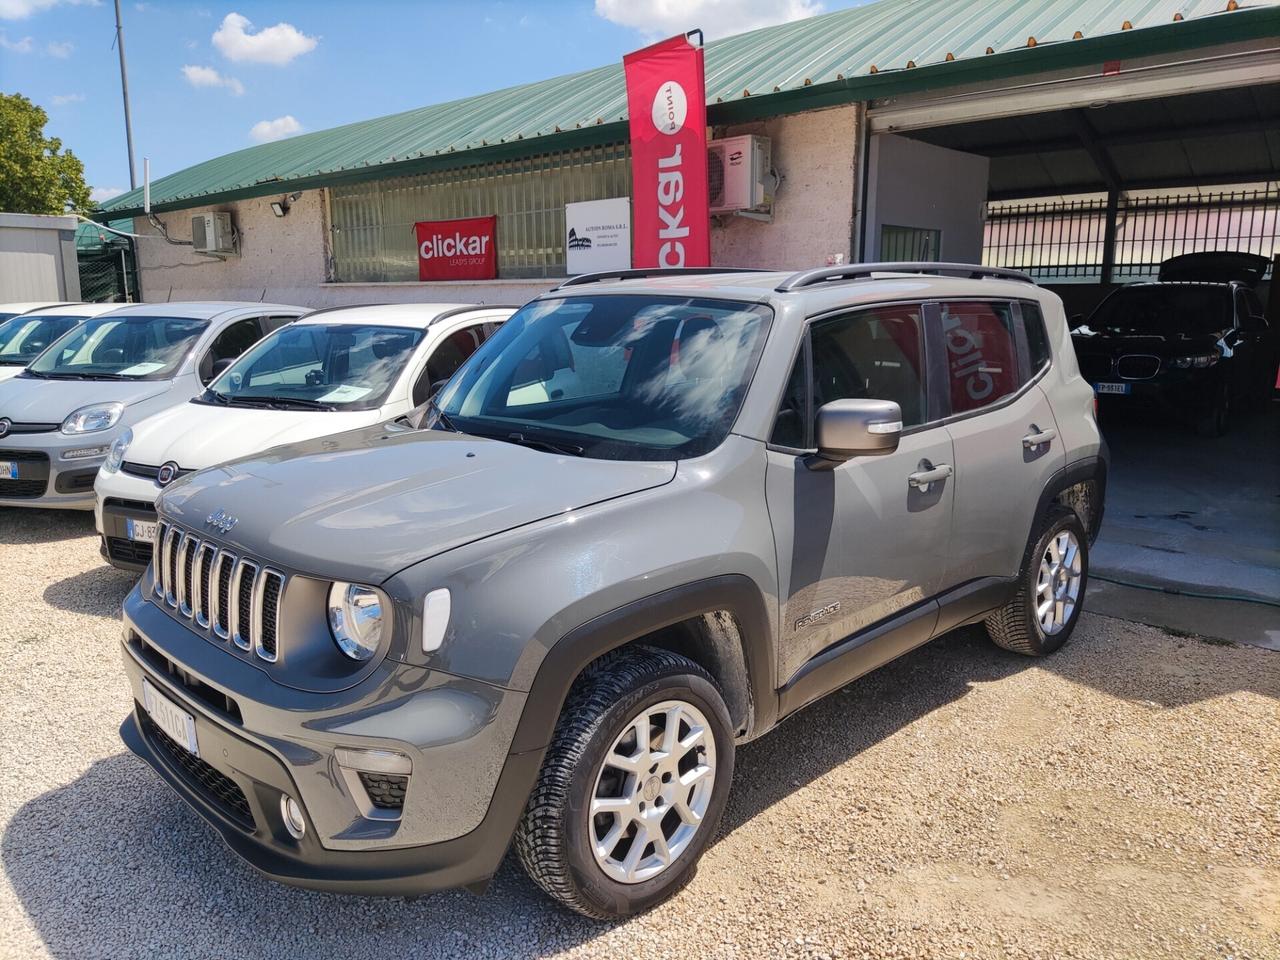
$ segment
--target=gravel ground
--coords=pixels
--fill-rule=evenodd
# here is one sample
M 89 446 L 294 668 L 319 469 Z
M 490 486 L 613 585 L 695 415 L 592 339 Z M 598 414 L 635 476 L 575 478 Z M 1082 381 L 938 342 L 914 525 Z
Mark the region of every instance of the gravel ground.
M 803 712 L 766 738 L 743 748 L 722 834 L 686 892 L 647 916 L 616 926 L 588 922 L 554 908 L 509 861 L 486 897 L 450 892 L 411 902 L 363 900 L 298 891 L 263 880 L 239 861 L 142 763 L 125 754 L 116 732 L 129 698 L 118 668 L 116 610 L 132 579 L 100 563 L 89 516 L 0 510 L 0 623 L 10 651 L 0 723 L 11 739 L 0 751 L 0 956 L 5 958 L 510 957 L 1142 957 L 1280 958 L 1280 653 L 1207 643 L 1112 619 L 1087 615 L 1069 648 L 1036 663 L 998 652 L 975 630 L 962 631 L 922 649 Z

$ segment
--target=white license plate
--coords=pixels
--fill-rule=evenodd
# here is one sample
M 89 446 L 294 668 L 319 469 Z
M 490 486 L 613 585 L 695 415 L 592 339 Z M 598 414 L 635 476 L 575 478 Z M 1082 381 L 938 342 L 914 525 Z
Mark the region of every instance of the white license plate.
M 132 541 L 142 541 L 154 543 L 158 525 L 158 521 L 143 521 L 126 518 L 126 534 L 128 539 Z
M 17 480 L 19 476 L 18 471 L 18 463 L 9 461 L 0 461 L 0 478 L 4 478 L 12 480 Z
M 199 757 L 199 750 L 194 721 L 194 717 L 160 693 L 144 677 L 142 684 L 145 709 L 151 718 L 162 731 L 192 754 Z
M 1122 395 L 1130 393 L 1130 385 L 1126 383 L 1099 383 L 1094 386 L 1097 394 L 1112 394 Z

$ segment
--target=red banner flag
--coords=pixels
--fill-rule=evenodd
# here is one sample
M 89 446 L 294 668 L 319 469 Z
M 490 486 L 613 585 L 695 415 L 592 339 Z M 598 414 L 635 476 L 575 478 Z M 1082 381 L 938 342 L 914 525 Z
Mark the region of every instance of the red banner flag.
M 496 216 L 472 218 L 417 222 L 415 227 L 419 259 L 419 279 L 423 281 L 444 280 L 478 280 L 497 278 Z
M 706 138 L 706 99 L 702 48 L 683 36 L 678 36 L 624 56 L 630 130 L 633 180 L 633 262 L 636 267 L 701 267 L 710 266 L 710 225 Z

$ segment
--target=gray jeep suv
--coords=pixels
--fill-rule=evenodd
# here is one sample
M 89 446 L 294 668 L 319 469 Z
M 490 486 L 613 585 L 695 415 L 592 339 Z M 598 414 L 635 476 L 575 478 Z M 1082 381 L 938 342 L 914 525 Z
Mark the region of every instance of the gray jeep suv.
M 451 885 L 483 889 L 511 846 L 544 891 L 571 908 L 599 919 L 641 912 L 681 889 L 716 832 L 732 777 L 735 749 L 816 699 L 958 625 L 982 622 L 997 645 L 1035 657 L 1064 644 L 1081 614 L 1090 545 L 1101 521 L 1107 458 L 1058 298 L 1011 271 L 941 264 L 878 264 L 786 273 L 655 271 L 573 279 L 524 307 L 466 363 L 433 402 L 394 422 L 261 453 L 179 479 L 160 496 L 156 559 L 123 606 L 123 655 L 136 704 L 122 737 L 252 865 L 285 883 L 360 894 L 415 894 Z

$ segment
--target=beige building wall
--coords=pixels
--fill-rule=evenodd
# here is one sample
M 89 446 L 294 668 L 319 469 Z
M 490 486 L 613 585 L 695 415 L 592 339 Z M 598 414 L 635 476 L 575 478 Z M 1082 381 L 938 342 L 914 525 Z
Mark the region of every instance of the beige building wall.
M 761 135 L 770 137 L 773 167 L 784 177 L 774 200 L 773 222 L 764 223 L 737 216 L 718 217 L 712 232 L 712 259 L 713 265 L 797 269 L 826 266 L 829 257 L 842 256 L 847 263 L 851 257 L 856 185 L 857 107 L 847 105 L 824 110 L 786 115 L 743 126 L 716 129 L 716 136 Z
M 167 244 L 145 218 L 135 218 L 135 231 L 148 237 L 137 242 L 143 297 L 148 302 L 221 299 L 282 302 L 312 307 L 375 302 L 446 302 L 521 304 L 556 285 L 558 280 L 506 280 L 441 283 L 330 283 L 328 233 L 323 190 L 306 190 L 283 218 L 275 217 L 269 205 L 278 195 L 159 214 L 173 240 L 191 240 L 191 217 L 211 211 L 229 211 L 240 233 L 241 253 L 224 261 L 199 255 L 188 246 Z M 773 221 L 768 223 L 730 216 L 716 217 L 712 231 L 713 265 L 799 269 L 825 265 L 830 257 L 849 259 L 854 206 L 857 109 L 852 105 L 768 119 L 757 123 L 717 130 L 717 135 L 761 134 L 772 138 L 773 164 L 784 178 L 775 198 Z

